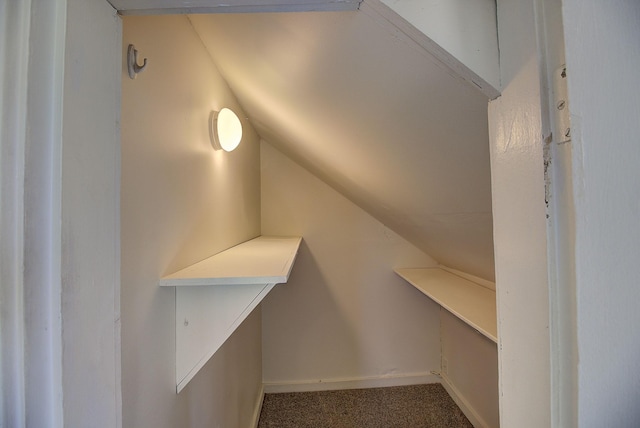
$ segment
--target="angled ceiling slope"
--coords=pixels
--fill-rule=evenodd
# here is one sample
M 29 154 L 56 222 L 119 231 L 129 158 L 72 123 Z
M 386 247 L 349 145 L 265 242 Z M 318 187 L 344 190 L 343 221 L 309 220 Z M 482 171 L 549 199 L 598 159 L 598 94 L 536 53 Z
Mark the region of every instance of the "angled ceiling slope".
M 499 95 L 497 78 L 491 68 L 473 67 L 473 59 L 466 60 L 462 52 L 457 58 L 446 49 L 455 50 L 439 32 L 428 35 L 429 21 L 416 16 L 428 2 L 389 0 L 342 1 L 322 0 L 232 0 L 225 2 L 210 0 L 111 0 L 116 8 L 130 7 L 123 13 L 210 12 L 264 11 L 305 10 L 352 10 L 339 12 L 211 14 L 190 15 L 191 22 L 261 137 L 301 164 L 386 225 L 443 264 L 493 281 L 494 273 L 487 110 L 488 100 Z M 493 0 L 475 0 L 486 17 L 491 15 Z M 443 16 L 453 27 L 469 31 L 463 20 L 453 25 L 452 16 Z M 497 39 L 494 51 L 486 53 L 497 69 Z M 468 40 L 476 35 L 459 33 Z M 406 20 L 397 13 L 411 14 Z M 450 1 L 465 6 L 469 2 Z

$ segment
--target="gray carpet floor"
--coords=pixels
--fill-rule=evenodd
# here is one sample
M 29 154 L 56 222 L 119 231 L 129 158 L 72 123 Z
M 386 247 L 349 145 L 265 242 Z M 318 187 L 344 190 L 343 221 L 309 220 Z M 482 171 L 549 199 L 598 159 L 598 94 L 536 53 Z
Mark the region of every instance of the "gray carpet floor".
M 313 392 L 265 394 L 258 428 L 414 428 L 474 428 L 445 390 L 440 384 L 430 384 L 395 387 Z

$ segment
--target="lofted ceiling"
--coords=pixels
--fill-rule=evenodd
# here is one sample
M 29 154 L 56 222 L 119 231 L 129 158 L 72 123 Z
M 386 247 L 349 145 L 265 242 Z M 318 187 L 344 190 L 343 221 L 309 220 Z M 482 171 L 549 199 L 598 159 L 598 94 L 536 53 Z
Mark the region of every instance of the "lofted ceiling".
M 494 280 L 493 240 L 487 110 L 488 99 L 499 95 L 496 89 L 497 43 L 495 32 L 495 1 L 485 0 L 440 2 L 403 0 L 108 0 L 123 14 L 194 13 L 189 19 L 260 136 L 392 229 L 444 265 L 487 279 Z M 447 47 L 463 52 L 468 58 L 454 57 Z M 401 10 L 411 10 L 411 16 L 400 17 Z M 233 13 L 250 11 L 279 13 Z M 448 40 L 452 42 L 449 46 L 437 44 Z
M 444 265 L 494 281 L 493 239 L 487 109 L 488 99 L 499 96 L 498 56 L 494 0 L 449 0 L 445 2 L 427 0 L 107 0 L 122 14 L 201 13 L 188 18 L 260 136 L 392 229 Z M 235 12 L 275 12 L 279 13 L 239 13 Z
M 323 180 L 396 232 L 443 264 L 490 280 L 494 280 L 490 171 L 487 117 L 488 98 L 477 87 L 461 79 L 447 66 L 373 10 L 342 12 L 324 12 L 190 15 L 189 19 L 260 136 Z

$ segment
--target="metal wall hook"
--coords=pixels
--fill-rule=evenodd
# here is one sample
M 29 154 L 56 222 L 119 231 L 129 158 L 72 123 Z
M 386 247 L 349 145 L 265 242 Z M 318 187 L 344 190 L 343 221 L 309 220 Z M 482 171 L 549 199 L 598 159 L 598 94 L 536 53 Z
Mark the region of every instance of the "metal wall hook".
M 144 58 L 142 65 L 138 65 L 138 52 L 135 48 L 133 44 L 129 44 L 128 48 L 127 57 L 128 74 L 131 79 L 135 79 L 138 73 L 142 72 L 145 68 L 147 64 L 147 58 Z

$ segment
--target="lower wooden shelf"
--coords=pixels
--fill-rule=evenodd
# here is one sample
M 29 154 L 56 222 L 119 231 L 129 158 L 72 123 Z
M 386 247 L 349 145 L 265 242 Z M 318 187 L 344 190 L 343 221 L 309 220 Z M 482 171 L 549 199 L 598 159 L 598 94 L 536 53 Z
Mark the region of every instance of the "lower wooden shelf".
M 395 269 L 396 273 L 405 280 L 434 301 L 491 340 L 497 343 L 497 326 L 496 295 L 495 291 L 437 267 L 435 268 L 407 268 Z

